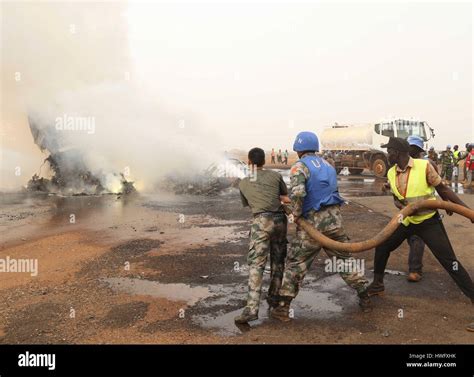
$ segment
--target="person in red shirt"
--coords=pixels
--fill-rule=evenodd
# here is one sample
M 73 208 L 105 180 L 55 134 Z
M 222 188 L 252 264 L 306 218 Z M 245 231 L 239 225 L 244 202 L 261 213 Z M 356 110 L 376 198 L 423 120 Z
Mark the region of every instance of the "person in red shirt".
M 474 144 L 470 144 L 467 149 L 468 153 L 465 163 L 466 165 L 466 174 L 467 182 L 465 188 L 470 188 L 471 187 L 472 179 L 474 168 Z
M 275 160 L 275 153 L 274 148 L 272 148 L 271 155 L 271 164 L 275 164 L 276 163 Z

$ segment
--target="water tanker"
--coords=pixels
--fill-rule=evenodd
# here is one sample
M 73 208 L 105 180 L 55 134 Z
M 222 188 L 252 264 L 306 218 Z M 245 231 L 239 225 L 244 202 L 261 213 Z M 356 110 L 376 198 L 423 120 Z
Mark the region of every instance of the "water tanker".
M 381 148 L 381 145 L 387 143 L 390 136 L 406 138 L 411 135 L 417 135 L 423 138 L 426 143 L 429 139 L 434 137 L 433 129 L 424 121 L 409 119 L 397 119 L 384 120 L 378 123 L 360 124 L 336 124 L 333 126 L 325 129 L 321 135 L 322 151 L 334 160 L 336 169 L 338 173 L 346 166 L 352 174 L 358 174 L 367 169 L 374 173 L 378 177 L 385 177 L 389 166 L 387 158 L 386 150 Z

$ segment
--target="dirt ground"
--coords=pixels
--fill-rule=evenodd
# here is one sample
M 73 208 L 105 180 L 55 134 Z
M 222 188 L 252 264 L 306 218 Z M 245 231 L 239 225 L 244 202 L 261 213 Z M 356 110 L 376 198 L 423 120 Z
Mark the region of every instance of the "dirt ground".
M 391 344 L 447 343 L 459 344 L 474 343 L 474 334 L 465 331 L 464 326 L 474 318 L 474 309 L 427 249 L 424 261 L 424 280 L 416 284 L 406 282 L 407 244 L 394 253 L 389 262 L 385 297 L 374 299 L 375 310 L 365 315 L 359 310 L 354 292 L 346 287 L 338 275 L 324 272 L 325 254 L 320 252 L 294 304 L 294 321 L 284 324 L 268 318 L 266 302 L 262 302 L 260 319 L 247 328 L 237 328 L 232 321 L 245 303 L 247 274 L 246 257 L 250 215 L 249 210 L 241 207 L 238 192 L 231 191 L 216 197 L 176 196 L 169 194 L 143 194 L 133 197 L 78 197 L 30 196 L 23 194 L 5 194 L 1 196 L 0 225 L 0 259 L 38 259 L 38 274 L 5 272 L 0 274 L 0 343 L 117 343 L 136 344 L 236 343 Z M 378 232 L 396 211 L 389 196 L 351 197 L 349 189 L 348 204 L 342 208 L 346 230 L 353 241 L 366 239 Z M 447 230 L 458 256 L 468 271 L 474 276 L 474 257 L 472 253 L 472 223 L 455 215 L 444 219 Z M 372 278 L 373 250 L 364 253 L 366 275 Z M 474 196 L 463 194 L 462 199 L 474 208 Z M 265 274 L 265 292 L 268 286 L 268 274 Z M 295 232 L 292 224 L 289 234 L 290 239 Z

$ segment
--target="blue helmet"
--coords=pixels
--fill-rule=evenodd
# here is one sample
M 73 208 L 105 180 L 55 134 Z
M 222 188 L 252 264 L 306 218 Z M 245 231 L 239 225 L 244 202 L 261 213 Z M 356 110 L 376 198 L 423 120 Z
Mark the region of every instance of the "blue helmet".
M 299 133 L 296 137 L 293 147 L 294 152 L 313 151 L 319 151 L 319 141 L 317 136 L 314 132 L 305 131 Z
M 424 150 L 424 141 L 420 136 L 412 135 L 407 138 L 408 143 L 411 145 L 417 146 L 418 147 L 423 150 Z

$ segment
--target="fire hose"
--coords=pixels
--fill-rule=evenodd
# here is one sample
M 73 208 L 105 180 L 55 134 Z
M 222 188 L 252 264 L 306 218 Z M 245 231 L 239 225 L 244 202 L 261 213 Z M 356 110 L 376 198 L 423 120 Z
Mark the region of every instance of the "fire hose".
M 433 209 L 431 210 L 442 209 L 456 213 L 469 219 L 474 223 L 474 210 L 451 202 L 438 200 L 422 200 L 408 205 L 395 215 L 387 225 L 377 234 L 373 238 L 359 242 L 341 242 L 331 239 L 320 232 L 308 222 L 302 218 L 299 218 L 294 222 L 299 226 L 324 248 L 332 249 L 337 251 L 353 253 L 359 253 L 374 248 L 387 240 L 400 225 L 404 218 L 413 214 L 422 209 Z M 285 211 L 289 216 L 291 213 L 291 209 L 285 205 Z

